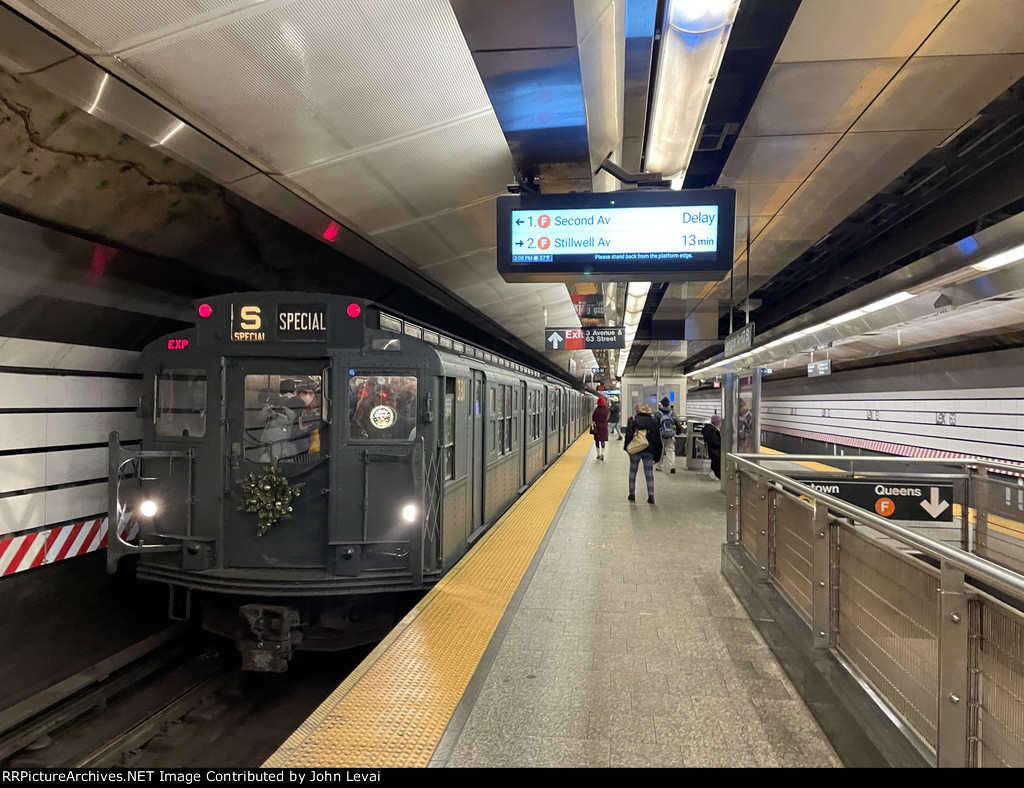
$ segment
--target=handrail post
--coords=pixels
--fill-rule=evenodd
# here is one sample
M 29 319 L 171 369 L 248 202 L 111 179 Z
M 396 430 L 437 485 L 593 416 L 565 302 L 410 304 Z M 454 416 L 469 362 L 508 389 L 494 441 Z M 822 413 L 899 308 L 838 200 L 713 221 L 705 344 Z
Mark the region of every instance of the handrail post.
M 835 633 L 832 621 L 833 576 L 831 571 L 832 561 L 832 542 L 827 505 L 817 501 L 813 504 L 812 537 L 812 625 L 813 647 L 826 649 L 835 647 Z
M 726 453 L 725 484 L 726 508 L 726 538 L 728 544 L 737 544 L 739 540 L 739 527 L 740 517 L 738 488 L 739 470 L 737 464 Z
M 769 503 L 767 492 L 767 479 L 762 475 L 757 476 L 757 500 L 756 521 L 757 535 L 756 546 L 757 550 L 758 580 L 765 581 L 770 579 L 771 566 L 770 543 L 769 539 L 770 521 Z
M 941 565 L 939 625 L 938 629 L 939 643 L 937 766 L 948 768 L 964 768 L 967 764 L 967 746 L 969 701 L 968 694 L 969 618 L 964 572 L 943 561 Z

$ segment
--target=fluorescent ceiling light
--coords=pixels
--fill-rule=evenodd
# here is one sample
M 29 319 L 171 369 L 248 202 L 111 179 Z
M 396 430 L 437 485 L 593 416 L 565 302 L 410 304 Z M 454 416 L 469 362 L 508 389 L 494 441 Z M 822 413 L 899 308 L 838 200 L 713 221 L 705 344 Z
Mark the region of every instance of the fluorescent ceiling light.
M 662 173 L 676 179 L 686 170 L 695 146 L 740 0 L 669 0 L 663 26 L 645 164 L 646 171 Z
M 860 309 L 856 309 L 824 322 L 821 327 L 834 326 L 854 319 L 863 316 L 866 312 Z
M 860 311 L 867 313 L 876 311 L 896 304 L 914 297 L 915 296 L 905 291 L 893 295 L 875 302 L 867 306 L 862 307 Z
M 1018 261 L 1024 258 L 1024 245 L 1021 245 L 992 256 L 970 266 L 978 271 L 989 271 Z

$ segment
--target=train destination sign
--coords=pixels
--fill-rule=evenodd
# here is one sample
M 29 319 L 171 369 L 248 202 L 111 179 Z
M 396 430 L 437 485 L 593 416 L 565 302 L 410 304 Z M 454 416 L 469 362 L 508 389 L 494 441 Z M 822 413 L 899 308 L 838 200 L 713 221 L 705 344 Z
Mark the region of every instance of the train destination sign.
M 552 350 L 612 349 L 625 348 L 625 330 L 623 326 L 605 326 L 603 327 L 566 328 L 545 328 L 545 349 Z
M 735 192 L 729 189 L 680 191 L 660 189 L 616 192 L 548 195 L 526 194 L 500 196 L 497 201 L 498 271 L 508 282 L 578 281 L 589 279 L 612 281 L 648 280 L 657 281 L 721 280 L 733 264 Z
M 231 324 L 231 340 L 237 342 L 298 341 L 325 341 L 327 337 L 327 307 L 325 303 L 281 303 L 275 309 L 261 304 L 242 304 L 232 305 L 230 316 Z
M 951 485 L 938 485 L 904 481 L 865 482 L 796 479 L 806 485 L 820 492 L 830 495 L 891 520 L 938 522 L 953 522 L 953 489 Z

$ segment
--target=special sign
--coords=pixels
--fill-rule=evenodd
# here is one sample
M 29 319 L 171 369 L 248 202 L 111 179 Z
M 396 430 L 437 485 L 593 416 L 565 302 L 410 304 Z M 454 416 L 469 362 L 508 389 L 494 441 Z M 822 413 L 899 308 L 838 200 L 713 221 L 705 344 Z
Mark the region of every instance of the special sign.
M 924 485 L 911 482 L 871 482 L 799 480 L 804 484 L 818 491 L 835 497 L 883 517 L 894 520 L 936 522 L 953 522 L 953 489 L 951 485 Z
M 233 304 L 231 310 L 231 340 L 237 342 L 264 342 L 269 340 L 286 341 L 325 341 L 327 337 L 327 304 L 282 304 L 277 305 L 276 313 L 272 321 L 268 315 L 269 310 L 266 306 L 247 304 L 239 305 Z

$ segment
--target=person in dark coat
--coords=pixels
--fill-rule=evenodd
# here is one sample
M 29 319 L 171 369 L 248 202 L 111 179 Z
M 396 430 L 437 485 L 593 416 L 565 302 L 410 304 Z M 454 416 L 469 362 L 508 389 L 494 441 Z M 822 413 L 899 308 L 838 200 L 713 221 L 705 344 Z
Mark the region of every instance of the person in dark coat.
M 660 437 L 659 422 L 652 414 L 651 407 L 644 403 L 637 403 L 635 415 L 628 419 L 625 432 L 624 446 L 626 450 L 638 430 L 645 430 L 648 442 L 647 448 L 635 454 L 630 455 L 629 488 L 628 501 L 635 501 L 636 474 L 640 463 L 643 463 L 648 494 L 648 503 L 654 504 L 654 464 L 661 459 L 663 447 Z
M 594 438 L 597 454 L 597 459 L 603 461 L 606 443 L 608 439 L 608 426 L 610 414 L 610 410 L 604 397 L 598 397 L 597 406 L 593 412 L 592 417 L 594 428 Z
M 609 423 L 609 436 L 613 431 L 617 436 L 617 440 L 622 440 L 623 435 L 620 426 L 620 421 L 621 407 L 619 397 L 613 395 L 609 406 L 610 410 Z
M 704 426 L 701 433 L 704 440 L 710 462 L 710 466 L 712 471 L 717 478 L 721 479 L 721 437 L 719 431 L 719 426 L 721 422 L 721 418 L 716 414 L 711 418 L 711 423 Z

